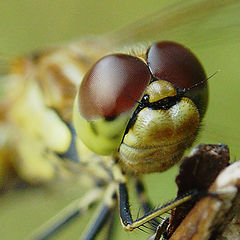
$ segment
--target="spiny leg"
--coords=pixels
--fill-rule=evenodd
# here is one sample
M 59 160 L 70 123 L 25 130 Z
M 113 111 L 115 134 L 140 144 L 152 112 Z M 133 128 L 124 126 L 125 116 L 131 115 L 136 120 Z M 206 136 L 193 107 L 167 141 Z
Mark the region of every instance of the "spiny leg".
M 145 188 L 143 182 L 139 179 L 141 178 L 137 178 L 136 180 L 135 187 L 137 193 L 137 197 L 138 196 L 141 203 L 141 206 L 145 214 L 146 214 L 152 210 L 153 209 L 151 204 L 147 196 L 146 197 L 146 193 Z
M 138 178 L 140 177 L 136 178 L 135 187 L 138 198 L 139 199 L 141 204 L 141 208 L 143 209 L 145 215 L 149 213 L 153 210 L 153 207 L 147 195 L 144 184 L 140 178 Z M 153 219 L 150 223 L 151 226 L 152 224 L 153 229 L 151 230 L 155 231 L 157 227 L 158 227 L 160 223 L 157 219 Z
M 169 217 L 165 217 L 157 227 L 155 232 L 154 235 L 151 236 L 147 239 L 150 240 L 158 240 L 163 239 L 161 240 L 167 239 L 163 236 L 166 231 L 169 224 Z
M 85 196 L 79 199 L 78 199 L 71 203 L 59 213 L 47 222 L 44 224 L 35 232 L 27 239 L 31 240 L 46 240 L 56 232 L 61 229 L 72 220 L 81 215 L 94 205 L 93 204 L 100 200 L 103 194 L 103 189 L 97 188 L 90 190 Z
M 172 201 L 156 209 L 133 221 L 130 209 L 128 197 L 128 192 L 126 184 L 127 180 L 126 176 L 122 173 L 121 169 L 115 164 L 113 167 L 113 172 L 115 181 L 118 183 L 118 193 L 119 209 L 121 222 L 124 230 L 127 231 L 131 231 L 142 226 L 157 217 L 158 217 L 163 214 L 189 200 L 192 199 L 198 195 L 198 192 L 194 191 L 187 193 L 179 198 Z
M 174 200 L 158 208 L 133 221 L 131 214 L 129 205 L 127 188 L 125 183 L 119 183 L 119 189 L 118 187 L 120 214 L 121 221 L 124 229 L 124 230 L 129 231 L 131 231 L 149 222 L 155 218 L 163 214 L 189 200 L 195 197 L 196 197 L 197 192 L 190 192 L 184 195 L 180 198 Z
M 111 217 L 115 209 L 116 203 L 116 185 L 114 184 L 110 184 L 104 195 L 105 195 L 105 197 L 100 207 L 96 213 L 97 214 L 94 214 L 92 224 L 91 222 L 90 226 L 87 231 L 83 236 L 81 239 L 82 240 L 93 240 L 96 236 L 102 229 Z M 108 235 L 111 236 L 111 235 L 112 234 Z

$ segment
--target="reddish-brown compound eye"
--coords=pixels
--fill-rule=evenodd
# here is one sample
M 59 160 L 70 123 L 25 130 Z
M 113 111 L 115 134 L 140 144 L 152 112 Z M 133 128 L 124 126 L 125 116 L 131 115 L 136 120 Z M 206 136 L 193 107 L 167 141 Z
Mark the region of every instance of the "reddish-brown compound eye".
M 206 75 L 203 68 L 201 64 L 192 52 L 183 46 L 179 44 L 172 42 L 164 41 L 153 44 L 149 49 L 147 55 L 147 62 L 151 72 L 155 78 L 168 81 L 172 83 L 175 87 L 181 90 L 189 88 L 193 86 L 194 84 L 199 83 L 204 80 L 206 80 Z M 186 94 L 190 99 L 192 99 L 197 106 L 201 116 L 204 114 L 207 106 L 208 98 L 208 94 L 207 83 L 205 82 L 194 88 Z
M 108 118 L 115 117 L 122 113 L 130 110 L 134 107 L 136 103 L 141 97 L 146 87 L 151 79 L 151 74 L 146 64 L 138 58 L 123 54 L 113 54 L 102 58 L 93 66 L 85 76 L 79 90 L 78 100 L 79 102 L 79 109 L 81 114 L 85 119 L 90 120 L 101 118 Z

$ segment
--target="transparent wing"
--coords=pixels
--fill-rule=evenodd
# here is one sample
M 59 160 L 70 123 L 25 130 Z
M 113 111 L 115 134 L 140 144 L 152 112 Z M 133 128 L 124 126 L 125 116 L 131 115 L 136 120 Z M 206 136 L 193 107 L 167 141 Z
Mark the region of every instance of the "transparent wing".
M 235 37 L 239 36 L 240 18 L 239 11 L 240 13 L 240 1 L 236 0 L 182 0 L 175 3 L 157 11 L 141 19 L 110 34 L 105 35 L 113 41 L 117 46 L 125 44 L 126 42 L 131 43 L 142 41 L 154 41 L 162 39 L 173 40 L 178 41 L 189 46 L 197 46 L 204 43 L 204 45 L 212 45 L 227 41 L 237 41 Z

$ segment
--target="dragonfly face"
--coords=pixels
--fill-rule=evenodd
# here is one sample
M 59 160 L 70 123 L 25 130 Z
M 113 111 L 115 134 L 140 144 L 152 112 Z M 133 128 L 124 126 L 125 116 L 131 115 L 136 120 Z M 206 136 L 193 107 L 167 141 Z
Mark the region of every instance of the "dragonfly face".
M 197 58 L 189 50 L 178 44 L 171 42 L 160 42 L 150 46 L 141 59 L 136 56 L 113 54 L 99 60 L 88 72 L 83 79 L 75 102 L 74 117 L 75 127 L 82 141 L 94 152 L 105 155 L 113 154 L 119 151 L 119 161 L 125 171 L 139 174 L 166 170 L 180 159 L 183 153 L 193 142 L 196 136 L 200 121 L 204 114 L 207 104 L 208 96 L 206 83 L 201 83 L 207 79 L 203 69 Z M 195 84 L 199 84 L 198 88 L 187 91 L 189 98 L 185 97 L 184 90 L 192 88 Z
M 126 172 L 142 174 L 148 172 L 163 171 L 179 160 L 183 150 L 191 145 L 197 134 L 198 128 L 207 106 L 207 86 L 201 88 L 204 84 L 197 86 L 183 94 L 184 89 L 191 88 L 194 84 L 207 79 L 198 62 L 196 65 L 199 71 L 189 72 L 189 75 L 197 74 L 195 82 L 188 82 L 182 85 L 181 81 L 173 82 L 165 78 L 169 71 L 163 74 L 159 65 L 159 53 L 153 49 L 160 49 L 157 44 L 153 45 L 149 44 L 150 49 L 136 50 L 137 54 L 124 54 L 124 59 L 129 58 L 134 59 L 144 68 L 140 68 L 144 74 L 135 73 L 140 79 L 145 75 L 142 87 L 137 86 L 137 93 L 131 90 L 126 102 L 122 100 L 126 90 L 120 87 L 120 93 L 119 102 L 115 98 L 111 101 L 106 100 L 100 103 L 100 110 L 91 98 L 91 107 L 87 105 L 89 97 L 88 91 L 84 93 L 84 89 L 77 94 L 74 113 L 75 122 L 76 129 L 79 135 L 86 144 L 96 152 L 102 154 L 113 154 L 118 160 L 121 166 Z M 28 130 L 29 122 L 33 119 L 33 115 L 23 115 L 25 123 L 24 128 L 24 138 L 19 137 L 18 144 L 23 138 L 22 144 L 25 153 L 31 153 L 29 159 L 40 159 L 43 163 L 47 158 L 48 165 L 43 172 L 47 173 L 51 169 L 46 179 L 51 179 L 54 175 L 53 169 L 58 169 L 58 156 L 65 152 L 70 144 L 71 132 L 66 123 L 71 121 L 72 107 L 77 90 L 78 81 L 68 81 L 69 71 L 73 65 L 79 67 L 74 76 L 78 75 L 81 80 L 87 70 L 90 75 L 85 75 L 86 85 L 89 89 L 89 82 L 93 81 L 91 75 L 106 54 L 110 56 L 115 56 L 110 48 L 103 49 L 97 44 L 93 48 L 90 43 L 87 47 L 81 46 L 83 50 L 88 49 L 87 58 L 77 45 L 71 44 L 57 51 L 47 51 L 30 58 L 31 68 L 37 70 L 37 77 L 33 82 L 37 83 L 37 94 L 40 88 L 40 103 L 44 110 L 48 109 L 50 113 L 46 119 L 51 119 L 50 128 L 40 128 L 41 124 L 37 124 L 37 129 L 32 139 L 32 130 Z M 159 145 L 167 141 L 173 142 L 178 137 L 177 142 L 185 141 L 179 145 L 173 144 L 171 148 L 165 149 L 166 156 L 161 162 L 157 161 L 161 156 L 147 157 L 154 155 L 155 151 L 152 145 L 153 141 L 157 148 L 156 152 L 159 152 Z M 209 13 L 211 11 L 205 6 L 212 6 L 206 1 L 193 1 L 194 3 L 198 2 L 200 6 L 204 6 L 204 10 L 197 5 L 192 14 L 185 13 L 185 19 L 191 18 L 199 12 Z M 36 179 L 33 169 L 37 169 L 37 173 L 41 172 L 43 166 L 33 168 L 23 168 L 23 177 L 28 180 Z M 134 31 L 130 31 L 133 35 L 123 32 L 118 39 L 122 46 L 121 39 L 125 37 L 135 42 Z M 179 15 L 175 11 L 168 15 L 173 16 L 172 20 L 177 19 L 176 23 L 185 23 Z M 41 140 L 40 151 L 29 151 L 34 149 L 35 137 Z M 158 31 L 164 35 L 166 29 L 161 25 Z M 178 115 L 180 109 L 188 109 L 185 114 Z M 154 151 L 145 153 L 144 145 Z M 94 128 L 104 134 L 99 134 L 99 140 L 95 133 Z M 182 11 L 189 10 L 188 4 L 183 6 Z M 181 74 L 181 70 L 175 70 L 174 76 Z M 156 102 L 160 104 L 163 109 L 156 109 Z M 113 46 L 115 47 L 117 40 L 113 38 Z M 214 72 L 219 68 L 212 68 L 210 73 Z M 21 165 L 30 166 L 30 161 Z M 110 95 L 111 97 L 116 98 L 118 94 Z M 31 103 L 34 98 L 30 98 L 27 102 Z M 92 152 L 90 157 L 97 158 Z M 181 118 L 185 121 L 174 121 Z M 163 126 L 159 119 L 166 123 Z M 177 152 L 176 157 L 170 154 Z M 148 162 L 140 162 L 146 158 Z M 102 84 L 103 92 L 106 85 Z M 197 62 L 194 56 L 189 56 Z M 32 146 L 26 148 L 26 143 Z M 221 1 L 216 1 L 219 6 Z M 161 21 L 167 26 L 166 21 Z M 112 141 L 113 136 L 118 136 Z M 189 38 L 183 38 L 186 42 Z M 98 88 L 94 90 L 98 94 Z M 113 101 L 118 103 L 114 106 Z M 188 125 L 190 119 L 192 124 Z M 169 141 L 169 136 L 173 137 Z M 20 146 L 17 144 L 13 147 Z

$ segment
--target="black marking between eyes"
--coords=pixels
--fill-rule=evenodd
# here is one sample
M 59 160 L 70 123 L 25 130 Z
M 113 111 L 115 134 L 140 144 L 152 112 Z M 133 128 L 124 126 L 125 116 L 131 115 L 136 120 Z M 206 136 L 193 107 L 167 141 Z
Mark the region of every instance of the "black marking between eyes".
M 128 133 L 129 129 L 131 129 L 137 120 L 138 114 L 141 110 L 145 108 L 149 108 L 153 110 L 167 110 L 169 109 L 181 101 L 183 94 L 180 93 L 176 95 L 164 98 L 155 102 L 149 102 L 149 97 L 148 95 L 144 95 L 141 101 L 136 109 L 132 115 L 131 119 L 129 121 L 125 131 L 124 136 Z
M 155 102 L 151 103 L 149 103 L 145 104 L 145 107 L 147 107 L 153 110 L 167 110 L 169 109 L 176 104 L 181 101 L 182 96 L 178 95 L 175 96 L 167 97 Z

